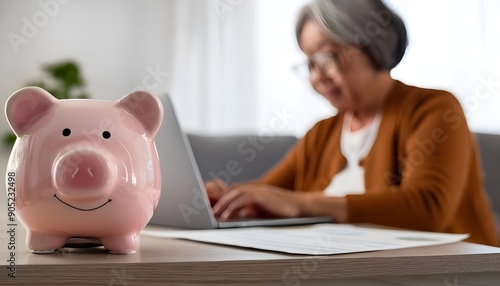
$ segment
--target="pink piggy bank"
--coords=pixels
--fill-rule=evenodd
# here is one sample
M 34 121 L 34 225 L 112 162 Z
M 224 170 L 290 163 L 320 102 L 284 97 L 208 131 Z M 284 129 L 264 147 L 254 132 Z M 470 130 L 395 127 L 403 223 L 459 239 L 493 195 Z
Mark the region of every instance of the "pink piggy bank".
M 6 117 L 17 138 L 8 163 L 6 180 L 8 197 L 15 193 L 16 215 L 27 230 L 27 246 L 35 253 L 50 253 L 66 244 L 67 240 L 72 237 L 97 238 L 110 253 L 124 254 L 133 253 L 138 249 L 140 242 L 139 234 L 151 218 L 159 200 L 161 187 L 160 167 L 154 140 L 163 118 L 163 110 L 159 100 L 146 92 L 134 92 L 115 102 L 85 99 L 58 100 L 42 88 L 28 87 L 15 92 L 6 102 Z

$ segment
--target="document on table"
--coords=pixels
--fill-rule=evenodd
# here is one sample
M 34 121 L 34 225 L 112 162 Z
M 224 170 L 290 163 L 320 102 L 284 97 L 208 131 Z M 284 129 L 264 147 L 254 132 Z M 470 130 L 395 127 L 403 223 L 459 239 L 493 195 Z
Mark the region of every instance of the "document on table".
M 167 238 L 176 238 L 209 243 L 289 253 L 293 254 L 314 255 L 326 255 L 385 250 L 436 245 L 457 242 L 467 238 L 468 234 L 453 234 L 384 229 L 342 224 L 317 224 L 304 226 L 286 227 L 261 227 L 226 229 L 200 230 L 148 229 L 142 231 L 142 235 Z

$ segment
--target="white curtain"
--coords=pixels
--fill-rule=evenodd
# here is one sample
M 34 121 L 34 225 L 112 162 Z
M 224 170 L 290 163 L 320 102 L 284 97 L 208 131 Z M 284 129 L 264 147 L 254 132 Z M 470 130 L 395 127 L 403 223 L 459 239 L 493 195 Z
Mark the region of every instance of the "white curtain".
M 173 74 L 171 75 L 173 100 L 177 107 L 180 119 L 185 128 L 191 132 L 204 133 L 214 133 L 244 131 L 251 128 L 257 119 L 258 102 L 257 81 L 255 71 L 257 67 L 257 53 L 255 45 L 255 6 L 253 1 L 229 1 L 226 8 L 221 1 L 201 0 L 192 1 L 178 0 L 175 7 L 176 11 L 174 21 L 175 35 L 171 42 L 175 45 Z
M 243 133 L 251 132 L 264 134 L 299 133 L 309 128 L 316 120 L 331 114 L 332 109 L 310 90 L 306 81 L 298 80 L 291 71 L 292 64 L 304 60 L 295 42 L 293 27 L 297 12 L 306 0 L 195 0 L 191 1 L 177 0 L 175 7 L 175 36 L 171 41 L 175 46 L 173 72 L 170 76 L 172 97 L 177 108 L 181 123 L 185 129 L 191 132 L 214 134 Z
M 334 109 L 311 89 L 307 80 L 296 77 L 289 69 L 292 65 L 305 59 L 296 45 L 294 34 L 295 18 L 299 9 L 307 0 L 174 0 L 174 35 L 170 42 L 175 46 L 173 53 L 175 65 L 170 76 L 170 90 L 182 124 L 190 132 L 214 134 L 255 132 L 264 134 L 289 133 L 301 136 L 317 121 L 335 113 Z M 408 28 L 411 43 L 403 62 L 392 72 L 394 77 L 415 85 L 449 90 L 459 98 L 465 110 L 472 129 L 478 131 L 500 133 L 500 38 L 498 31 L 500 27 L 500 0 L 385 0 L 388 4 L 402 16 Z

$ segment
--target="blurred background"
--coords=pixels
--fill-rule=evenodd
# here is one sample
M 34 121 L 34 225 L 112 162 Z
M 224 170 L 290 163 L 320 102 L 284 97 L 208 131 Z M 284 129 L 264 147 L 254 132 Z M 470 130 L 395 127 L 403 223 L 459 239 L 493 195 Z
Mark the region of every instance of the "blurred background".
M 256 133 L 265 134 L 292 134 L 300 137 L 316 122 L 335 113 L 334 109 L 310 88 L 307 79 L 301 79 L 292 72 L 291 67 L 305 59 L 297 46 L 294 35 L 295 17 L 306 0 L 24 0 L 0 0 L 0 102 L 4 103 L 9 95 L 26 84 L 43 76 L 43 66 L 69 60 L 78 63 L 87 95 L 97 99 L 115 100 L 136 89 L 148 90 L 157 95 L 169 92 L 177 108 L 182 126 L 189 132 L 213 135 Z M 401 64 L 393 72 L 393 76 L 409 84 L 448 90 L 455 94 L 461 102 L 473 131 L 500 134 L 500 16 L 500 0 L 387 0 L 388 5 L 401 15 L 407 25 L 410 41 L 408 52 Z M 6 119 L 0 116 L 0 132 L 9 130 Z M 271 124 L 274 117 L 284 123 L 278 127 Z

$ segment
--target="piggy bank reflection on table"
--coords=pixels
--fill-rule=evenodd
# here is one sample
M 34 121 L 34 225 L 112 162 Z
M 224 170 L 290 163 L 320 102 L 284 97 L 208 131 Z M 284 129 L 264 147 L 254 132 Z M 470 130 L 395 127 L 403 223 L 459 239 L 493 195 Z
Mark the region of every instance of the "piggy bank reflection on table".
M 138 249 L 140 242 L 139 234 L 151 218 L 159 200 L 161 185 L 160 167 L 154 140 L 163 118 L 163 109 L 158 99 L 146 92 L 134 92 L 115 102 L 85 99 L 58 100 L 42 88 L 26 87 L 12 94 L 6 104 L 6 117 L 17 138 L 8 162 L 6 179 L 8 198 L 15 192 L 16 216 L 27 229 L 27 246 L 35 253 L 50 253 L 66 244 L 67 240 L 72 237 L 97 238 L 110 253 L 122 254 L 133 253 Z

